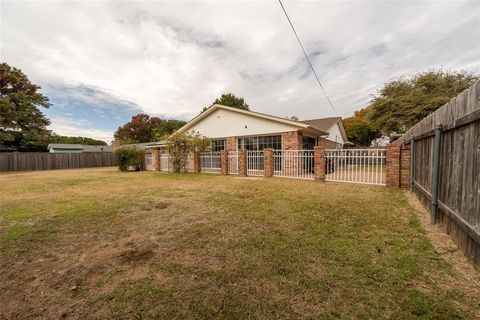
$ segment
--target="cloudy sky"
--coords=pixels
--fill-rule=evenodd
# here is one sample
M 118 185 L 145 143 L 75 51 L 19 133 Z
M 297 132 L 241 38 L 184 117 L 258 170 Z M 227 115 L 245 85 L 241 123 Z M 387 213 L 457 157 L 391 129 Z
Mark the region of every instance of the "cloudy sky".
M 32 81 L 40 85 L 53 104 L 45 113 L 52 121 L 51 129 L 60 134 L 88 136 L 110 141 L 114 131 L 136 113 L 143 112 L 165 118 L 190 119 L 223 92 L 231 92 L 245 98 L 253 110 L 281 116 L 296 115 L 302 119 L 326 117 L 334 115 L 308 67 L 279 4 L 275 1 L 261 2 L 41 2 L 2 1 L 0 5 L 0 48 L 1 60 L 23 70 Z M 325 2 L 297 2 L 284 0 L 284 4 L 325 88 L 339 116 L 348 116 L 367 103 L 385 81 L 431 68 L 458 69 L 480 72 L 480 2 Z

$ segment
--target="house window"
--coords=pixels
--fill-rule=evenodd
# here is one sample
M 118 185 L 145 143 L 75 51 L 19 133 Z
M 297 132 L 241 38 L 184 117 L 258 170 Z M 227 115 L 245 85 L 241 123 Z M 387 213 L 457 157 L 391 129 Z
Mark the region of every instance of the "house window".
M 276 150 L 281 150 L 282 146 L 282 140 L 280 135 L 275 136 L 263 136 L 253 137 L 237 138 L 237 149 L 239 150 L 241 149 L 253 151 L 260 151 L 266 148 L 272 148 Z
M 315 145 L 316 145 L 316 139 L 311 137 L 307 137 L 305 135 L 302 139 L 303 150 L 313 150 Z
M 210 147 L 212 152 L 217 152 L 221 151 L 225 149 L 225 140 L 223 139 L 218 139 L 214 140 L 211 140 L 211 142 Z

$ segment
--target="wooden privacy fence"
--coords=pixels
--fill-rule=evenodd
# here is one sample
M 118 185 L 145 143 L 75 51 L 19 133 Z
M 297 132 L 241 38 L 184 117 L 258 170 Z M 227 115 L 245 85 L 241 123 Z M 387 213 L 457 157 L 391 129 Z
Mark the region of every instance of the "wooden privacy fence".
M 480 100 L 480 80 L 478 82 L 432 114 L 425 118 L 407 132 L 394 143 L 404 145 L 401 150 L 411 150 L 410 157 L 409 180 L 410 188 L 432 213 L 432 223 L 440 222 L 444 229 L 473 262 L 480 266 Z
M 62 169 L 88 168 L 95 167 L 104 167 L 115 166 L 114 154 L 110 152 L 75 153 L 51 153 L 16 152 L 12 153 L 0 153 L 0 172 L 23 171 L 43 170 Z

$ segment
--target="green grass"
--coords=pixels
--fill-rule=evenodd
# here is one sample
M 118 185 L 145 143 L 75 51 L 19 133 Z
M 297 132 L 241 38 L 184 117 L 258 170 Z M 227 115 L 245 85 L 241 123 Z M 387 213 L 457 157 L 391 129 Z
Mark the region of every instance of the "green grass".
M 271 178 L 254 180 L 215 175 L 165 174 L 152 172 L 124 173 L 109 169 L 84 169 L 1 175 L 0 180 L 3 191 L 0 199 L 2 280 L 0 284 L 0 298 L 4 305 L 1 311 L 4 318 L 54 318 L 58 317 L 104 319 L 146 318 L 189 319 L 328 319 L 332 318 L 455 319 L 472 319 L 479 315 L 478 300 L 464 293 L 456 284 L 455 274 L 451 267 L 435 253 L 402 192 L 376 187 Z

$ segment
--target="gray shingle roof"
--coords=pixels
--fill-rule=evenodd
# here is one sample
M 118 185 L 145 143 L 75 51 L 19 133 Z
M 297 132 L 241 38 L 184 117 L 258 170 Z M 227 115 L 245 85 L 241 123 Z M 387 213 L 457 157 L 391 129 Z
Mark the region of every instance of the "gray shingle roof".
M 331 117 L 329 118 L 314 119 L 308 120 L 304 120 L 300 122 L 302 122 L 310 125 L 314 127 L 323 131 L 327 130 L 339 120 L 342 118 L 340 117 Z

